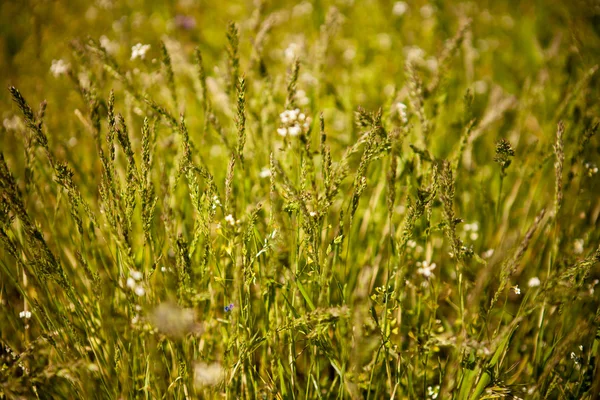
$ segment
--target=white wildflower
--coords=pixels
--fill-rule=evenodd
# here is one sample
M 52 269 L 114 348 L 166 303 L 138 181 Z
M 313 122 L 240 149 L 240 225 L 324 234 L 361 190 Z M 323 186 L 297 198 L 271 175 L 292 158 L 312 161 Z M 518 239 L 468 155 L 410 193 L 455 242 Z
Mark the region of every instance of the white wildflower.
M 317 216 L 317 213 L 313 211 L 312 211 L 309 213 L 311 217 L 313 217 Z
M 482 80 L 477 80 L 479 81 L 474 82 L 474 91 L 479 94 L 483 94 L 488 91 L 487 90 L 488 86 L 486 82 Z
M 142 296 L 145 294 L 145 290 L 143 286 L 139 285 L 135 288 L 134 292 L 136 295 L 141 297 Z
M 214 195 L 212 199 L 212 209 L 214 210 L 219 206 L 221 206 L 221 203 L 217 195 Z
M 521 291 L 518 285 L 515 285 L 515 286 L 511 288 L 514 292 L 516 295 L 520 295 L 521 293 Z
M 540 279 L 537 277 L 533 277 L 529 279 L 528 283 L 528 287 L 532 288 L 535 287 L 539 287 L 541 283 Z
M 597 173 L 598 173 L 598 168 L 595 164 L 587 162 L 584 165 L 587 170 L 587 174 L 590 178 L 591 177 Z
M 307 96 L 305 91 L 303 90 L 297 90 L 295 96 L 297 104 L 301 106 L 305 106 L 309 104 L 310 103 L 310 99 Z
M 347 47 L 343 54 L 343 57 L 345 61 L 350 62 L 354 60 L 356 56 L 357 52 L 355 47 L 354 46 L 350 46 L 348 47 Z
M 20 311 L 19 317 L 23 319 L 27 319 L 31 318 L 32 315 L 30 311 L 22 311 L 21 313 Z
M 402 122 L 402 123 L 407 124 L 408 122 L 407 105 L 401 102 L 397 102 L 395 105 L 395 109 L 400 118 Z
M 584 240 L 582 239 L 576 239 L 574 242 L 574 250 L 575 254 L 582 254 L 584 250 Z
M 150 48 L 151 46 L 147 44 L 146 45 L 139 43 L 132 47 L 132 51 L 131 60 L 135 60 L 137 58 L 144 59 L 146 54 Z
M 163 302 L 156 307 L 152 312 L 150 316 L 150 320 L 159 331 L 171 337 L 182 337 L 191 332 L 196 331 L 201 327 L 195 323 L 196 316 L 194 310 L 190 308 L 183 308 L 172 302 Z
M 208 364 L 204 363 L 197 363 L 194 369 L 194 381 L 195 385 L 199 387 L 210 386 L 215 386 L 219 384 L 224 378 L 225 372 L 221 364 L 217 363 Z
M 142 279 L 143 275 L 141 272 L 134 270 L 133 269 L 130 273 L 131 277 L 135 280 L 138 281 Z
M 487 249 L 482 255 L 482 256 L 484 259 L 488 259 L 492 257 L 494 253 L 494 249 Z
M 297 125 L 295 125 L 288 128 L 288 132 L 290 135 L 291 136 L 296 136 L 300 134 L 301 130 L 301 128 Z
M 426 61 L 426 65 L 428 69 L 432 72 L 436 72 L 438 68 L 439 63 L 436 57 L 429 57 Z
M 53 60 L 51 65 L 50 70 L 54 77 L 58 77 L 67 73 L 70 67 L 68 63 L 61 59 L 57 60 Z
M 118 42 L 112 41 L 107 37 L 107 36 L 103 35 L 99 38 L 99 41 L 102 47 L 110 54 L 114 54 L 119 51 L 119 46 Z
M 13 130 L 17 130 L 23 126 L 20 119 L 17 115 L 15 115 L 10 118 L 6 118 L 3 120 L 3 124 L 4 128 L 8 131 Z
M 408 10 L 408 5 L 406 2 L 402 1 L 398 1 L 394 3 L 392 11 L 392 14 L 399 17 L 404 15 Z
M 434 387 L 429 386 L 427 389 L 427 394 L 428 398 L 435 400 L 438 396 L 439 395 L 440 387 L 441 386 L 437 385 Z
M 377 35 L 377 43 L 380 49 L 385 51 L 390 49 L 392 45 L 392 40 L 389 34 L 385 33 L 381 33 Z
M 260 172 L 259 174 L 260 178 L 266 178 L 271 176 L 271 172 L 270 168 L 266 167 L 263 167 Z
M 438 266 L 434 263 L 429 263 L 428 261 L 424 261 L 420 264 L 421 266 L 417 269 L 417 273 L 427 278 L 434 276 L 433 272 L 432 271 Z
M 131 277 L 129 277 L 126 282 L 126 286 L 131 289 L 134 289 L 136 285 L 136 281 Z
M 465 224 L 464 226 L 464 230 L 467 231 L 478 232 L 479 230 L 479 223 L 476 221 L 470 224 Z
M 311 118 L 300 112 L 298 108 L 291 110 L 287 110 L 281 113 L 280 116 L 281 126 L 277 129 L 277 133 L 281 136 L 284 137 L 288 135 L 293 136 L 298 136 L 302 132 L 308 132 L 309 128 L 310 128 Z
M 313 9 L 313 5 L 308 1 L 304 1 L 299 4 L 298 4 L 292 9 L 292 13 L 293 17 L 300 17 L 312 13 Z
M 408 46 L 403 49 L 404 54 L 407 62 L 412 62 L 410 63 L 418 62 L 422 61 L 425 54 L 425 52 L 420 48 L 416 46 Z
M 294 43 L 290 43 L 288 47 L 284 50 L 284 55 L 287 62 L 290 63 L 294 61 L 298 56 L 300 49 L 298 44 Z
M 225 217 L 225 221 L 229 223 L 232 226 L 234 226 L 236 222 L 232 215 L 233 214 L 229 214 Z

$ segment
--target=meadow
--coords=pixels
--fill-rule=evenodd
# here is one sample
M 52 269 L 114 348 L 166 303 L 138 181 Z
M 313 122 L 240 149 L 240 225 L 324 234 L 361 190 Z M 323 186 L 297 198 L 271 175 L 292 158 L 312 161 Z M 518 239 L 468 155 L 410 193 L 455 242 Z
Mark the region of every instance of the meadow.
M 9 1 L 0 2 L 0 385 L 0 399 L 590 399 L 600 399 L 600 217 L 600 4 L 596 1 L 505 1 L 269 0 L 218 2 L 188 0 Z

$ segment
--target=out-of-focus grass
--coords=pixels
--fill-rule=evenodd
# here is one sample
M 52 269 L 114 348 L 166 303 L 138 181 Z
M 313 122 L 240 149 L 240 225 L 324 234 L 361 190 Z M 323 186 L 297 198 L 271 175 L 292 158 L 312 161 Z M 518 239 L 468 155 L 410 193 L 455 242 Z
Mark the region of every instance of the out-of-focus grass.
M 0 6 L 0 77 L 10 89 L 0 92 L 0 308 L 0 398 L 257 398 L 597 398 L 600 392 L 598 270 L 600 258 L 599 121 L 600 6 L 593 2 L 389 2 L 385 1 L 247 2 L 98 2 L 3 2 Z

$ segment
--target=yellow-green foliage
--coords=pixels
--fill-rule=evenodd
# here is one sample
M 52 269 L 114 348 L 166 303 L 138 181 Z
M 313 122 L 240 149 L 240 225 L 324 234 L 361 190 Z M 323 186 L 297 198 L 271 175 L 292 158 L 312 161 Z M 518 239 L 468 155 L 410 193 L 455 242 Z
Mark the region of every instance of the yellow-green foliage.
M 597 284 L 600 277 L 600 142 L 597 133 L 600 116 L 600 6 L 592 1 L 378 1 L 374 0 L 171 2 L 99 0 L 89 1 L 5 1 L 0 3 L 0 76 L 5 88 L 0 95 L 0 346 L 0 399 L 318 398 L 475 399 L 485 398 L 594 399 L 600 397 L 600 303 Z

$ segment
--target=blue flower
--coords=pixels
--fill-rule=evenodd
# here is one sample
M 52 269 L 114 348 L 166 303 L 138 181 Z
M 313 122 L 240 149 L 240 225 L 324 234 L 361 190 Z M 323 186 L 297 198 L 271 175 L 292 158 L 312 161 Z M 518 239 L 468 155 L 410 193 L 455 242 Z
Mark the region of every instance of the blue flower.
M 234 304 L 232 303 L 230 304 L 229 305 L 224 307 L 224 311 L 227 312 L 233 311 L 232 310 L 234 306 Z

